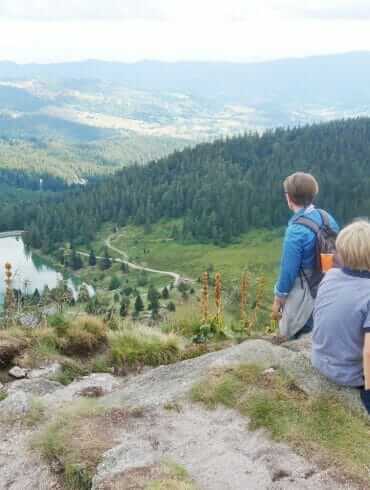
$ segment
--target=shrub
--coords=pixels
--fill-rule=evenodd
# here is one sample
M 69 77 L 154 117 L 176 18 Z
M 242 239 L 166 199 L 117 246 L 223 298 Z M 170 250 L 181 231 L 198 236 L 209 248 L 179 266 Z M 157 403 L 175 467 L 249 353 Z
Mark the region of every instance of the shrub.
M 48 325 L 54 328 L 58 336 L 61 336 L 65 334 L 68 328 L 68 324 L 65 318 L 62 314 L 55 314 L 57 315 L 50 316 L 48 319 Z
M 7 329 L 5 330 L 0 330 L 0 367 L 4 367 L 8 366 L 12 362 L 15 357 L 19 355 L 28 347 L 29 341 L 26 336 L 25 332 L 21 329 Z
M 155 330 L 143 327 L 134 328 L 126 327 L 125 329 L 111 334 L 109 340 L 111 348 L 113 363 L 118 366 L 132 366 L 137 364 L 155 366 L 172 363 L 178 360 L 182 347 L 180 338 L 173 334 L 166 335 Z
M 64 336 L 59 339 L 59 346 L 63 353 L 73 355 L 85 355 L 96 351 L 107 341 L 107 328 L 100 318 L 85 315 L 87 316 L 79 317 L 71 323 Z
M 121 285 L 120 279 L 115 275 L 113 275 L 110 280 L 109 286 L 109 290 L 112 291 L 118 289 Z
M 77 378 L 87 375 L 90 372 L 78 362 L 70 359 L 62 361 L 62 368 L 61 372 L 56 375 L 53 379 L 58 382 L 66 386 L 71 383 Z
M 174 302 L 170 301 L 167 306 L 167 310 L 171 312 L 175 312 L 176 310 L 176 306 Z

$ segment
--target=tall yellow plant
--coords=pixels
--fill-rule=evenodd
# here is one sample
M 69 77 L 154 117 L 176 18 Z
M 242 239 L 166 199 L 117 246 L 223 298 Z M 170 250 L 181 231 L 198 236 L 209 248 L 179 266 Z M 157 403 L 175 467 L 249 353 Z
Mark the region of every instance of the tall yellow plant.
M 15 305 L 13 287 L 13 276 L 12 265 L 8 261 L 5 265 L 5 284 L 6 288 L 5 295 L 4 304 L 6 319 L 6 323 L 12 322 Z
M 242 276 L 240 282 L 240 318 L 241 322 L 245 323 L 246 319 L 246 309 L 248 294 L 249 287 L 250 283 L 249 276 L 247 272 L 245 272 Z
M 209 314 L 209 285 L 208 287 L 209 280 L 209 276 L 207 272 L 204 272 L 202 276 L 202 281 L 201 302 L 201 310 L 202 320 L 203 324 L 208 322 Z
M 222 284 L 221 275 L 218 271 L 215 276 L 215 294 L 216 316 L 216 321 L 218 326 L 221 326 L 223 323 L 222 299 Z

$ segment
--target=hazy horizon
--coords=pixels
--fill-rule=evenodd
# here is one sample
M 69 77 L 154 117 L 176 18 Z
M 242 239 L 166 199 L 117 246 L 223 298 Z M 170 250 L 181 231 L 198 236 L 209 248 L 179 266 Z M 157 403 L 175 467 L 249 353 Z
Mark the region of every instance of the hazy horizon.
M 2 0 L 0 4 L 0 27 L 2 34 L 2 42 L 0 48 L 0 59 L 21 63 L 55 63 L 92 59 L 130 63 L 142 60 L 154 60 L 171 62 L 182 61 L 236 62 L 270 61 L 280 59 L 326 55 L 359 51 L 370 51 L 370 3 L 366 0 L 326 0 L 325 5 L 319 0 L 310 0 L 309 5 L 297 4 L 296 0 L 266 0 L 262 3 L 257 0 L 189 0 L 185 2 L 178 0 L 105 0 L 104 4 L 99 0 L 69 0 L 62 3 L 58 0 Z
M 329 53 L 323 53 L 310 55 L 294 56 L 286 56 L 282 57 L 261 59 L 255 58 L 237 61 L 222 59 L 215 60 L 203 59 L 196 60 L 190 59 L 185 59 L 165 60 L 153 58 L 144 58 L 133 61 L 118 60 L 98 58 L 94 57 L 74 59 L 73 58 L 55 61 L 35 61 L 23 62 L 10 59 L 0 58 L 0 63 L 13 63 L 17 65 L 48 65 L 70 63 L 83 63 L 90 62 L 107 63 L 130 64 L 155 63 L 172 64 L 192 63 L 197 64 L 242 64 L 260 64 L 274 62 L 278 62 L 300 60 L 304 60 L 312 58 L 320 58 L 336 56 L 341 56 L 361 54 L 370 54 L 370 49 L 368 50 L 354 50 Z

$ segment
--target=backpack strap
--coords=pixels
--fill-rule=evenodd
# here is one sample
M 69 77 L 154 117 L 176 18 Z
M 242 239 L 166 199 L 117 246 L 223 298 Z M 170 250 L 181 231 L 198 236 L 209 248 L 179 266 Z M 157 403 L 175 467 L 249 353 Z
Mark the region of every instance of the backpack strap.
M 294 224 L 300 224 L 304 226 L 309 229 L 317 235 L 321 228 L 324 227 L 331 228 L 329 214 L 325 211 L 321 209 L 317 209 L 321 218 L 322 222 L 321 226 L 316 223 L 313 219 L 306 217 L 303 215 L 294 220 Z
M 321 227 L 313 220 L 309 218 L 302 216 L 301 216 L 294 220 L 294 224 L 299 224 L 309 229 L 316 235 L 317 235 L 320 230 Z
M 326 211 L 321 209 L 317 209 L 317 210 L 319 213 L 322 220 L 322 221 L 323 226 L 330 228 L 331 228 L 330 224 L 330 220 L 329 215 Z

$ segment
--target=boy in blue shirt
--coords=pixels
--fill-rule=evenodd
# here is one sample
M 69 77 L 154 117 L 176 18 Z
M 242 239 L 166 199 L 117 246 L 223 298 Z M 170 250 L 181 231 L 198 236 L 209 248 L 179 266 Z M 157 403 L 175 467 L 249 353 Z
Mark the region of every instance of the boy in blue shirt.
M 339 228 L 335 220 L 330 215 L 315 208 L 313 202 L 319 191 L 318 183 L 312 175 L 302 172 L 298 172 L 289 176 L 284 182 L 284 190 L 288 206 L 294 214 L 290 220 L 285 234 L 279 279 L 275 287 L 275 298 L 272 308 L 273 318 L 280 319 L 280 333 L 283 337 L 296 338 L 301 334 L 312 330 L 312 315 L 314 304 L 314 299 L 308 279 L 312 276 L 317 266 L 316 245 L 316 234 L 312 230 L 298 222 L 299 218 L 303 217 L 314 222 L 320 227 L 324 225 L 324 218 L 328 220 L 328 224 L 333 231 L 337 232 Z
M 370 414 L 370 392 L 365 390 L 370 390 L 370 223 L 362 220 L 353 223 L 342 230 L 337 239 L 336 246 L 340 262 L 343 267 L 331 269 L 326 275 L 320 286 L 314 307 L 314 325 L 312 339 L 312 363 L 321 373 L 336 383 L 361 389 L 361 397 Z

